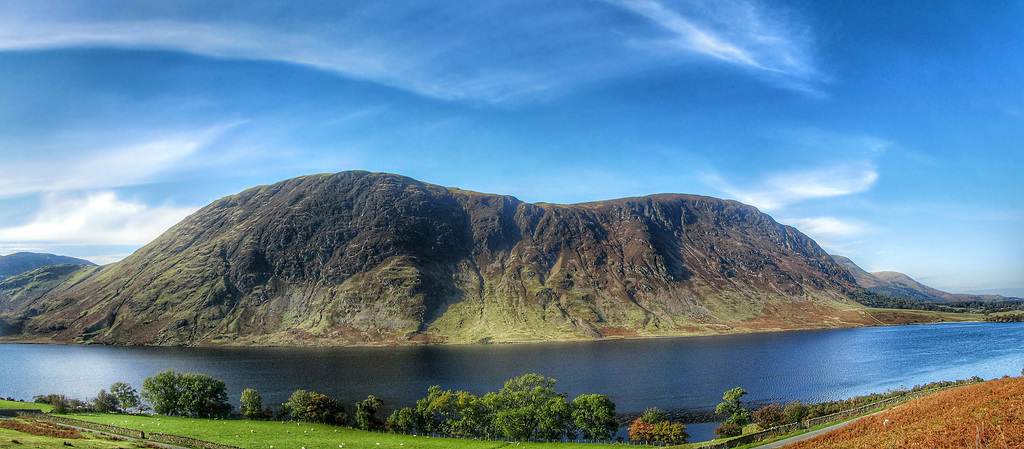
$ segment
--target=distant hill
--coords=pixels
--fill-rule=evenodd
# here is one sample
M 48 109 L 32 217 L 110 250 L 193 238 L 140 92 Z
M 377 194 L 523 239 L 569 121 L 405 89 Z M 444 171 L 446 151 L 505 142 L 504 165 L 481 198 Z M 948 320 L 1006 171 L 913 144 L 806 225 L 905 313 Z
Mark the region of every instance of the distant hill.
M 83 259 L 44 253 L 19 252 L 4 256 L 0 256 L 0 280 L 14 276 L 46 266 L 66 264 L 85 265 L 96 265 L 93 263 Z
M 868 272 L 862 269 L 847 257 L 836 255 L 830 255 L 834 260 L 849 271 L 856 281 L 858 285 L 874 293 L 882 295 L 924 302 L 942 303 L 972 301 L 991 301 L 1014 300 L 1020 298 L 1009 298 L 997 295 L 977 295 L 948 293 L 923 284 L 902 273 L 890 271 Z
M 668 194 L 568 205 L 523 202 L 513 197 L 443 187 L 396 175 L 362 172 L 306 176 L 247 190 L 207 205 L 123 261 L 99 269 L 65 272 L 41 271 L 14 284 L 0 284 L 0 317 L 25 338 L 35 341 L 178 345 L 350 345 L 432 342 L 486 342 L 556 340 L 801 328 L 844 327 L 875 323 L 853 299 L 856 281 L 810 238 L 743 203 L 701 196 Z

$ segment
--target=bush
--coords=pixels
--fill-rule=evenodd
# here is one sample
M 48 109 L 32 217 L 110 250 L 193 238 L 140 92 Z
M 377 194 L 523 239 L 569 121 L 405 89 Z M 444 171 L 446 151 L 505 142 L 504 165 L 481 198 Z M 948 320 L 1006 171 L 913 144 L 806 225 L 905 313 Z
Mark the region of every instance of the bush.
M 115 413 L 119 411 L 120 403 L 116 395 L 106 392 L 106 390 L 101 389 L 97 396 L 93 400 L 93 410 L 98 413 Z
M 226 418 L 233 408 L 228 401 L 225 383 L 207 375 L 191 373 L 179 374 L 172 370 L 167 370 L 144 380 L 142 396 L 153 405 L 153 409 L 158 413 L 171 416 L 185 416 L 199 418 Z
M 808 416 L 809 410 L 807 406 L 798 401 L 794 401 L 785 406 L 783 411 L 784 419 L 786 424 L 799 423 L 805 420 Z
M 715 428 L 714 431 L 716 438 L 727 438 L 734 437 L 742 435 L 742 427 L 735 422 L 726 422 L 721 425 Z
M 773 403 L 758 410 L 752 413 L 752 419 L 762 429 L 768 429 L 780 426 L 787 422 L 785 415 L 783 413 L 781 404 Z
M 281 414 L 289 416 L 293 419 L 300 421 L 343 425 L 348 423 L 348 415 L 344 413 L 344 407 L 334 399 L 321 393 L 303 390 L 297 390 L 291 396 L 288 402 L 282 405 Z
M 361 430 L 375 431 L 383 429 L 384 423 L 377 415 L 378 411 L 383 407 L 383 401 L 375 396 L 370 395 L 363 401 L 356 404 L 355 423 L 357 428 Z

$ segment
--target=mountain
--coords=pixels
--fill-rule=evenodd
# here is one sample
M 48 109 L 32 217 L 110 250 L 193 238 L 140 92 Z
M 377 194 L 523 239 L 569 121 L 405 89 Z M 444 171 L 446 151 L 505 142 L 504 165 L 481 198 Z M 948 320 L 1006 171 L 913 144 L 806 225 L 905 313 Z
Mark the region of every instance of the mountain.
M 977 295 L 948 293 L 923 284 L 902 273 L 890 271 L 867 272 L 859 267 L 851 259 L 838 255 L 830 256 L 840 265 L 847 269 L 855 279 L 858 285 L 874 293 L 892 297 L 909 299 L 923 302 L 946 303 L 950 302 L 1015 300 L 1020 298 L 1009 298 L 997 295 Z
M 666 194 L 571 205 L 524 203 L 512 197 L 435 186 L 397 175 L 346 171 L 338 174 L 308 176 L 250 189 L 205 206 L 123 261 L 97 269 L 78 269 L 63 274 L 42 270 L 16 287 L 0 282 L 0 315 L 19 340 L 116 344 L 198 345 L 340 345 L 421 342 L 476 342 L 525 341 L 849 326 L 873 322 L 849 296 L 858 288 L 853 277 L 807 236 L 742 203 L 699 196 Z M 27 294 L 25 285 L 37 285 L 35 293 Z
M 0 281 L 10 277 L 46 266 L 66 264 L 89 265 L 96 265 L 91 262 L 86 260 L 71 257 L 40 253 L 19 252 L 4 256 L 0 256 Z

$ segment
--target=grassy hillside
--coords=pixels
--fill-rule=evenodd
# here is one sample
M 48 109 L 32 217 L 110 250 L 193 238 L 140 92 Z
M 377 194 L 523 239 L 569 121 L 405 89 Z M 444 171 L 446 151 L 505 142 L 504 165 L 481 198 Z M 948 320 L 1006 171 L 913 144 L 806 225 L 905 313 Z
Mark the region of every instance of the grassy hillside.
M 909 448 L 914 447 L 937 449 L 948 448 L 1024 448 L 1024 378 L 1005 378 L 958 388 L 934 394 L 872 416 L 866 417 L 846 427 L 812 439 L 789 446 L 795 449 Z
M 52 405 L 27 402 L 12 401 L 0 399 L 0 410 L 40 410 L 44 412 L 48 412 L 52 410 Z

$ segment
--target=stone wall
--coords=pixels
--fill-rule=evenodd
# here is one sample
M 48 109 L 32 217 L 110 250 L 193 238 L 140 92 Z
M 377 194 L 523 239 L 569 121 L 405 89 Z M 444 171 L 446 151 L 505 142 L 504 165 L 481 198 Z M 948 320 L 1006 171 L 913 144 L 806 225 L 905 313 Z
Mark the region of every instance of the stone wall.
M 80 420 L 48 414 L 22 411 L 17 415 L 42 421 L 47 421 L 55 423 L 97 430 L 99 431 L 117 434 L 139 439 L 145 439 L 145 434 L 143 431 L 132 429 Z
M 235 446 L 224 445 L 217 443 L 200 440 L 192 438 L 168 434 L 158 433 L 150 433 L 148 438 L 152 441 L 203 449 L 242 449 Z

